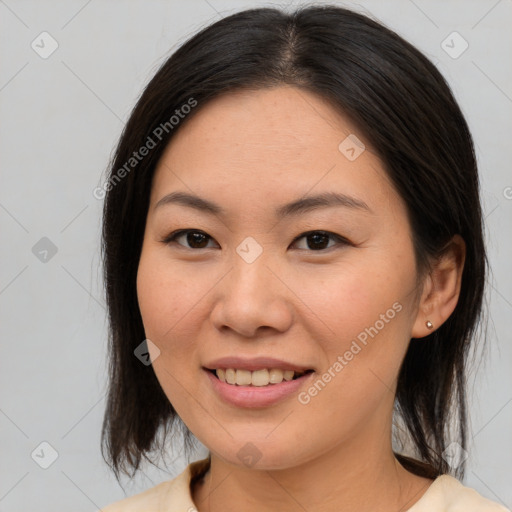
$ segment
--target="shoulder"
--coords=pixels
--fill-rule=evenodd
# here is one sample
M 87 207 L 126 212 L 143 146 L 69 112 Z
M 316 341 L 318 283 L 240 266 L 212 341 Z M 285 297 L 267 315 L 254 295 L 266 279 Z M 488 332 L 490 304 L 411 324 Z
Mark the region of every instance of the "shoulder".
M 465 486 L 456 479 L 448 475 L 441 475 L 434 481 L 419 501 L 406 512 L 431 512 L 435 511 L 444 512 L 509 512 L 511 511 L 502 505 L 481 496 L 478 492 L 471 488 Z
M 192 477 L 202 471 L 208 463 L 208 459 L 204 459 L 188 465 L 183 472 L 171 480 L 163 482 L 147 490 L 130 497 L 120 500 L 100 509 L 103 512 L 178 512 L 196 510 L 190 492 L 190 481 Z
M 163 482 L 145 491 L 130 497 L 118 501 L 100 509 L 103 512 L 137 512 L 141 511 L 150 512 L 156 512 L 161 510 L 160 506 L 164 496 L 167 495 L 172 494 L 172 488 L 175 487 L 175 478 L 174 480 Z

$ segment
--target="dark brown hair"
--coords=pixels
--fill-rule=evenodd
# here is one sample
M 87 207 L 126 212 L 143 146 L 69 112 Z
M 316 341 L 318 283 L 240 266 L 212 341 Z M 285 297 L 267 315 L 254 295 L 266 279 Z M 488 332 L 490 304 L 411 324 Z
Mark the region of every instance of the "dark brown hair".
M 145 367 L 133 354 L 145 336 L 136 294 L 136 280 L 153 174 L 164 149 L 177 131 L 211 99 L 235 90 L 291 85 L 319 95 L 350 119 L 369 141 L 407 207 L 419 270 L 428 271 L 428 265 L 456 233 L 464 238 L 467 248 L 460 298 L 455 310 L 448 320 L 425 339 L 411 341 L 399 373 L 395 410 L 415 448 L 414 459 L 397 454 L 402 464 L 417 474 L 431 477 L 444 473 L 463 475 L 463 463 L 455 471 L 445 460 L 442 453 L 452 441 L 466 448 L 466 414 L 465 369 L 468 353 L 481 313 L 486 267 L 477 167 L 469 128 L 444 78 L 424 55 L 389 29 L 363 15 L 336 6 L 305 6 L 290 14 L 270 7 L 248 10 L 226 17 L 197 33 L 168 58 L 148 84 L 134 108 L 119 141 L 107 181 L 103 223 L 104 276 L 110 325 L 109 391 L 102 433 L 102 454 L 119 479 L 119 471 L 134 475 L 146 454 L 159 448 L 163 451 L 166 435 L 180 420 L 160 386 L 151 365 Z M 176 124 L 169 121 L 182 106 L 196 101 L 197 106 Z M 129 159 L 151 139 L 155 146 L 139 161 Z M 457 427 L 455 433 L 449 428 L 453 419 Z M 163 430 L 163 439 L 156 435 Z

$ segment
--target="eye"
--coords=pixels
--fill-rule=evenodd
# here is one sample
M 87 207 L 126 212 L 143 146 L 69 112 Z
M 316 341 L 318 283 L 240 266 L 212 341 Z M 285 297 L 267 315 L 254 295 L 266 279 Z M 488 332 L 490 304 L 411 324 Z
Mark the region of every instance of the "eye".
M 309 249 L 315 251 L 320 251 L 325 249 L 329 249 L 337 244 L 329 245 L 329 240 L 333 240 L 339 244 L 344 245 L 353 245 L 346 239 L 337 234 L 325 231 L 317 231 L 319 230 L 307 232 L 302 234 L 293 241 L 292 244 L 295 244 L 298 240 L 305 239 L 307 248 L 301 247 L 298 249 Z
M 306 239 L 306 247 L 298 248 L 302 250 L 320 251 L 331 248 L 337 244 L 340 245 L 354 245 L 346 239 L 337 234 L 325 231 L 316 230 L 304 233 L 294 239 L 292 245 L 302 239 Z M 212 248 L 212 246 L 208 247 L 208 242 L 214 239 L 201 230 L 185 229 L 176 231 L 172 233 L 161 241 L 165 244 L 170 244 L 176 242 L 183 247 L 191 249 L 199 249 Z M 188 246 L 178 241 L 183 238 Z M 336 243 L 329 245 L 330 240 Z
M 162 240 L 163 243 L 168 244 L 176 242 L 183 237 L 189 245 L 187 246 L 179 242 L 178 243 L 186 248 L 195 249 L 200 249 L 209 248 L 207 246 L 208 240 L 213 240 L 210 236 L 203 232 L 199 230 L 187 229 L 189 230 L 179 230 L 172 233 Z

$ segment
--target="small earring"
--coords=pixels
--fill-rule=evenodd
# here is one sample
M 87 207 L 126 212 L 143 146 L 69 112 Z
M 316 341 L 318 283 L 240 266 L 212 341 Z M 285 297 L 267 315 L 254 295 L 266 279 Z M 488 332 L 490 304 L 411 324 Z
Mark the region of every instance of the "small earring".
M 427 320 L 425 326 L 426 324 L 426 326 L 429 330 L 433 329 L 433 325 L 430 320 Z

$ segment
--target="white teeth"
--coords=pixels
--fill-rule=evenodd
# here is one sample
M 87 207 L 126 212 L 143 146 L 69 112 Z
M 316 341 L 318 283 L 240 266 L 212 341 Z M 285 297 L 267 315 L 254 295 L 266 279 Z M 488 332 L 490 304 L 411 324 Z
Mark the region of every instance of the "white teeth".
M 273 384 L 276 384 L 282 382 L 283 378 L 283 371 L 279 369 L 271 369 L 269 373 L 269 382 Z M 292 373 L 292 379 L 293 377 L 293 371 Z
M 246 370 L 237 370 L 236 373 L 236 384 L 239 385 L 247 385 L 251 384 L 251 372 Z
M 226 382 L 230 384 L 236 384 L 236 371 L 233 369 L 226 369 L 225 374 Z
M 285 371 L 283 376 L 285 380 L 289 381 L 293 379 L 295 371 L 287 370 Z
M 251 386 L 262 387 L 271 384 L 278 384 L 284 381 L 292 381 L 295 375 L 300 376 L 304 374 L 304 372 L 295 372 L 292 370 L 270 369 L 263 369 L 251 372 L 243 369 L 235 370 L 237 369 L 217 369 L 216 372 L 217 377 L 223 382 L 234 385 L 245 386 L 253 385 Z
M 266 369 L 262 369 L 264 370 L 260 370 L 252 372 L 251 379 L 252 377 L 252 382 L 251 382 L 253 386 L 265 386 L 269 384 L 269 371 Z M 239 371 L 241 370 L 237 370 L 237 374 Z

